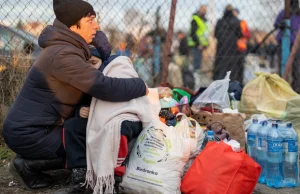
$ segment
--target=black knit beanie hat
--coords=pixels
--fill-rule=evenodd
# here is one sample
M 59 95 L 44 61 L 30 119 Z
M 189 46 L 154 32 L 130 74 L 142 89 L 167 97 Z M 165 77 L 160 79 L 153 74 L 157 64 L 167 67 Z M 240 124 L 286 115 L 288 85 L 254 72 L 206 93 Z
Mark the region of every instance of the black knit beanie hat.
M 70 27 L 75 24 L 82 18 L 86 16 L 90 13 L 92 15 L 96 15 L 95 11 L 93 9 L 92 5 L 85 1 L 81 0 L 53 0 L 53 7 L 55 15 L 57 19 L 68 27 Z

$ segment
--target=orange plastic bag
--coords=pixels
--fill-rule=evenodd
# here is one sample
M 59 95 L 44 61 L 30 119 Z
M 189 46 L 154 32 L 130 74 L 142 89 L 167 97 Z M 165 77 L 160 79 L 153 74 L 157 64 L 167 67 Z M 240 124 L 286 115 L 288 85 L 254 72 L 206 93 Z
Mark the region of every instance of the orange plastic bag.
M 231 147 L 223 142 L 218 143 L 216 142 L 208 142 L 205 148 L 198 156 L 182 180 L 181 191 L 185 194 L 252 194 L 261 172 L 261 167 L 250 157 L 243 151 L 237 153 L 233 151 Z

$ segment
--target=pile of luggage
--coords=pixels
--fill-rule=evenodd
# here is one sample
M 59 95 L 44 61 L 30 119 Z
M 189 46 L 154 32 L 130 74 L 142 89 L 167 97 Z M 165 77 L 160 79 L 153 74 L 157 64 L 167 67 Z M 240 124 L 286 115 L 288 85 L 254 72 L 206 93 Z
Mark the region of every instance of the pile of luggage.
M 252 193 L 258 180 L 262 168 L 249 156 L 245 153 L 244 149 L 246 142 L 244 124 L 245 115 L 233 109 L 228 92 L 229 86 L 229 75 L 223 80 L 219 80 L 214 82 L 207 88 L 200 93 L 193 94 L 182 88 L 157 87 L 161 108 L 158 119 L 153 121 L 147 126 L 143 130 L 139 136 L 131 152 L 127 166 L 127 169 L 120 187 L 123 193 L 152 193 L 188 194 L 209 193 Z
M 293 187 L 299 184 L 299 172 L 298 137 L 297 133 L 300 129 L 299 108 L 300 96 L 292 90 L 288 84 L 275 74 L 257 73 L 256 78 L 248 83 L 244 88 L 238 82 L 230 82 L 230 71 L 223 80 L 214 81 L 208 88 L 201 88 L 195 94 L 183 88 L 163 87 L 157 87 L 161 107 L 158 119 L 149 124 L 140 134 L 130 155 L 126 173 L 121 184 L 122 192 L 127 193 L 168 193 L 173 194 L 240 193 L 251 194 L 258 182 L 265 183 L 270 187 Z M 264 118 L 259 118 L 258 122 L 252 118 L 256 119 L 257 114 L 265 114 Z

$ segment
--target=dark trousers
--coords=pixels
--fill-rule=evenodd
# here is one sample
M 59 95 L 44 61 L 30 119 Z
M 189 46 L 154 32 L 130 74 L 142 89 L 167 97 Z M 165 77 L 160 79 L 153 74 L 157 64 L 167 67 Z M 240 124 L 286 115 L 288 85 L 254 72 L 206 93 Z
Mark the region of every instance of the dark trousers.
M 22 144 L 22 139 L 18 136 L 13 136 L 3 133 L 3 135 L 7 144 L 12 151 L 13 151 L 18 155 L 24 158 L 34 160 L 43 160 L 59 158 L 65 158 L 65 152 L 62 141 L 62 127 L 56 127 L 56 128 L 49 130 L 50 129 L 46 128 L 40 131 L 44 133 L 42 137 L 38 141 L 26 145 Z M 20 144 L 22 145 L 17 145 Z
M 199 70 L 201 68 L 202 56 L 203 51 L 197 48 L 197 47 L 193 47 L 195 48 L 192 48 L 193 64 L 194 70 Z
M 243 83 L 243 79 L 244 79 L 243 75 L 244 71 L 244 65 L 245 57 L 243 53 L 236 52 L 229 56 L 220 56 L 216 55 L 215 64 L 213 72 L 213 80 L 221 80 L 225 78 L 227 71 L 231 71 L 230 78 L 233 81 L 237 81 L 241 83 Z
M 87 164 L 86 159 L 86 133 L 87 119 L 81 118 L 74 118 L 69 119 L 65 122 L 64 126 L 63 139 L 64 144 L 66 153 L 66 168 L 70 169 L 77 168 L 86 168 Z M 142 130 L 142 123 L 138 122 L 124 121 L 121 126 L 121 134 L 127 137 L 128 142 L 135 138 L 139 135 Z

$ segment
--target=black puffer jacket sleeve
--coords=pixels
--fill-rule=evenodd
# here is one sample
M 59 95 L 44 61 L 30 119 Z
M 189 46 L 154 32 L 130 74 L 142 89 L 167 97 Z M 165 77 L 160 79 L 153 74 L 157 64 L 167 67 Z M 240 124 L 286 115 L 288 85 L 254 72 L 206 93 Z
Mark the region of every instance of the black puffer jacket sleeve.
M 77 52 L 62 52 L 53 59 L 53 66 L 52 73 L 55 78 L 61 81 L 69 84 L 85 93 L 90 95 L 101 100 L 115 102 L 129 101 L 129 100 L 143 96 L 146 94 L 146 88 L 145 84 L 143 80 L 139 78 L 113 78 L 104 76 L 103 73 L 92 67 L 90 63 L 84 60 Z
M 196 32 L 198 28 L 198 26 L 195 20 L 192 20 L 191 25 L 191 35 L 192 39 L 195 43 L 195 47 L 198 47 L 199 45 L 199 40 L 197 34 L 196 36 Z

